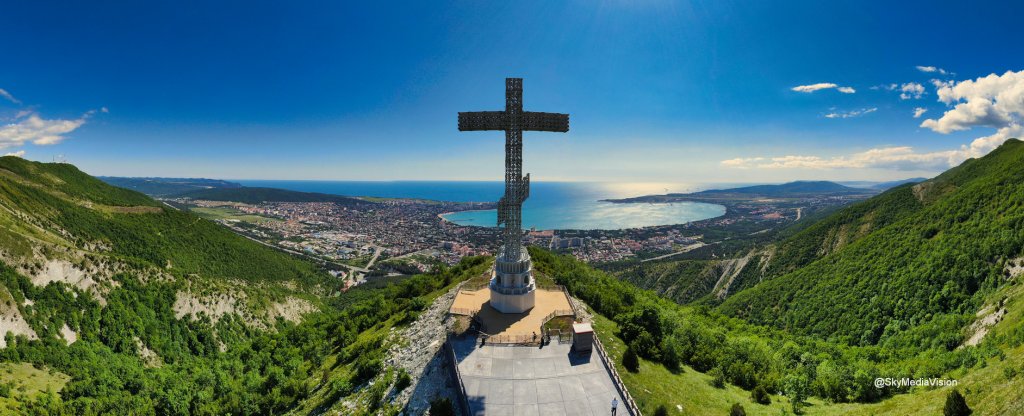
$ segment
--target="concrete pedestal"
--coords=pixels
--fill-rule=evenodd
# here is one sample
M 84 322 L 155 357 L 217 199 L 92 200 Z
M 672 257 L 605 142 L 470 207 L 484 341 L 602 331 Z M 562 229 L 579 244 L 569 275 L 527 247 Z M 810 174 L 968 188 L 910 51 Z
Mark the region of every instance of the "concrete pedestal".
M 493 308 L 503 313 L 523 313 L 535 307 L 536 292 L 536 285 L 532 275 L 532 262 L 525 248 L 521 248 L 516 257 L 509 259 L 504 256 L 500 256 L 496 259 L 494 269 L 489 283 L 490 293 L 490 303 Z
M 501 288 L 490 287 L 490 305 L 495 309 L 503 313 L 523 313 L 531 309 L 535 306 L 536 293 L 535 286 L 531 284 L 529 288 L 524 288 L 523 292 L 518 294 L 502 293 Z

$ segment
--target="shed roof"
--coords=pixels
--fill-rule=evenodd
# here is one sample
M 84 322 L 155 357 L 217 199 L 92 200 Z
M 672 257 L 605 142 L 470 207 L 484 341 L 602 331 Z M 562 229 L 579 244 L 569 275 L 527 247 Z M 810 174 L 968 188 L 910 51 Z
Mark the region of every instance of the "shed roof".
M 581 333 L 589 333 L 593 332 L 592 324 L 588 322 L 584 322 L 582 323 L 573 323 L 573 332 L 578 334 Z

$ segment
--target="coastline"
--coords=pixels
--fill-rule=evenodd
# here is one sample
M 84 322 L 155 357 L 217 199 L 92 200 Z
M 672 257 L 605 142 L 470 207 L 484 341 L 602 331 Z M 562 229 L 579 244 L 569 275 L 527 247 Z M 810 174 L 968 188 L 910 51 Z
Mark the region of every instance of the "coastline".
M 453 211 L 445 212 L 437 214 L 439 218 L 450 223 L 461 226 L 469 226 L 467 225 L 459 224 L 445 217 L 446 215 L 450 215 L 460 213 L 469 212 L 473 212 L 496 211 L 496 207 L 491 209 L 473 209 L 469 210 Z

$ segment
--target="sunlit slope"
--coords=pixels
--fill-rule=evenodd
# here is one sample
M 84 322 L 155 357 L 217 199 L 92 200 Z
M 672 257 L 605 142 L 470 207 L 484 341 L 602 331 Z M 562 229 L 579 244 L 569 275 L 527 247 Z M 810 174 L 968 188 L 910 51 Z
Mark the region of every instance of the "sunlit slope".
M 266 279 L 315 281 L 323 277 L 313 266 L 247 240 L 216 224 L 189 213 L 169 208 L 140 193 L 109 185 L 80 171 L 70 164 L 32 162 L 16 157 L 2 157 L 0 161 L 0 247 L 7 262 L 27 269 L 53 257 L 81 264 L 91 255 L 116 258 L 119 262 L 152 267 L 177 275 L 197 274 L 208 277 L 254 280 Z
M 1006 283 L 1010 274 L 1006 263 L 1024 253 L 1024 143 L 1012 139 L 983 158 L 968 161 L 931 180 L 916 185 L 899 187 L 834 215 L 783 244 L 788 260 L 774 260 L 786 265 L 824 253 L 820 259 L 730 296 L 718 310 L 756 323 L 769 324 L 798 333 L 812 334 L 853 344 L 876 344 L 906 329 L 923 325 L 944 329 L 929 341 L 953 347 L 962 341 L 960 334 L 947 331 L 962 326 L 980 308 L 981 297 Z

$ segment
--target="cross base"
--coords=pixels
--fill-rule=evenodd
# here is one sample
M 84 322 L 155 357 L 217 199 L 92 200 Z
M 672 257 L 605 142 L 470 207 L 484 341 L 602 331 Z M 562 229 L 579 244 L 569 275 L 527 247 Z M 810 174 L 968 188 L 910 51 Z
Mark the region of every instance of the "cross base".
M 509 314 L 517 314 L 524 313 L 534 308 L 536 300 L 536 293 L 535 286 L 531 285 L 530 289 L 520 294 L 506 294 L 496 291 L 494 287 L 491 287 L 490 300 L 490 305 L 496 310 L 502 313 Z
M 522 313 L 534 308 L 535 301 L 536 284 L 532 274 L 532 262 L 528 253 L 525 248 L 521 248 L 519 256 L 506 256 L 500 255 L 496 258 L 494 267 L 489 285 L 491 298 L 490 303 L 493 308 L 503 313 Z M 512 261 L 506 257 L 513 257 Z

